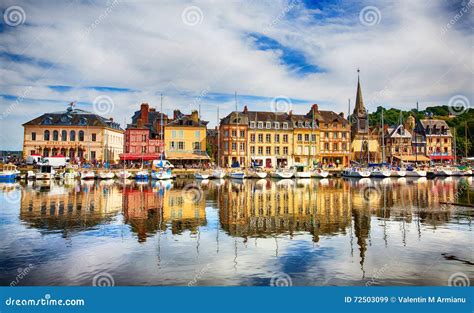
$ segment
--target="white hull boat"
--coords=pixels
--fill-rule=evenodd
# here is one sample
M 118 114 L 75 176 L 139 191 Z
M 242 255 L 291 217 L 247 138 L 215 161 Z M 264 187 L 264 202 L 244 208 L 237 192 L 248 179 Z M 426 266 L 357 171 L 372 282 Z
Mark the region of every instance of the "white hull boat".
M 427 173 L 426 171 L 422 170 L 407 170 L 406 173 L 406 177 L 426 177 Z
M 253 178 L 262 179 L 266 178 L 268 174 L 265 171 L 261 170 L 254 170 L 249 172 L 249 177 Z
M 217 179 L 221 179 L 225 177 L 226 176 L 226 172 L 223 170 L 219 168 L 214 170 L 213 170 L 212 174 L 212 178 Z
M 113 172 L 109 171 L 101 171 L 99 174 L 99 178 L 102 179 L 106 180 L 109 179 L 113 179 L 115 175 Z
M 328 171 L 320 170 L 322 169 L 317 169 L 313 171 L 313 176 L 317 178 L 327 178 L 329 176 L 329 172 Z
M 36 177 L 36 175 L 34 171 L 27 171 L 27 179 L 30 180 L 34 180 Z
M 36 180 L 50 180 L 54 178 L 56 172 L 55 171 L 52 166 L 46 165 L 42 165 L 39 170 L 35 175 Z
M 289 179 L 293 178 L 294 174 L 294 172 L 289 170 L 276 170 L 274 173 L 273 171 L 271 175 L 273 178 L 282 179 Z
M 195 179 L 202 180 L 208 179 L 210 175 L 206 173 L 200 172 L 196 172 L 194 175 Z
M 129 171 L 125 170 L 121 170 L 115 173 L 116 178 L 121 179 L 127 179 L 131 177 L 132 175 Z
M 297 172 L 294 174 L 296 178 L 300 178 L 298 179 L 305 178 L 311 178 L 312 174 L 311 172 L 307 171 L 303 171 L 301 172 Z
M 391 176 L 394 177 L 405 177 L 406 175 L 406 171 L 404 170 L 392 170 L 391 172 Z
M 94 171 L 89 171 L 90 170 L 86 171 L 82 171 L 80 174 L 80 178 L 83 180 L 90 180 L 95 179 L 96 175 Z
M 343 176 L 348 177 L 363 178 L 367 178 L 371 176 L 371 172 L 369 170 L 363 169 L 358 170 L 352 169 L 348 169 L 343 171 Z
M 373 177 L 380 178 L 387 178 L 391 176 L 391 171 L 387 169 L 375 169 L 371 172 L 371 176 Z
M 242 171 L 236 171 L 238 172 L 233 172 L 229 174 L 229 177 L 233 179 L 244 179 L 246 176 L 244 172 Z

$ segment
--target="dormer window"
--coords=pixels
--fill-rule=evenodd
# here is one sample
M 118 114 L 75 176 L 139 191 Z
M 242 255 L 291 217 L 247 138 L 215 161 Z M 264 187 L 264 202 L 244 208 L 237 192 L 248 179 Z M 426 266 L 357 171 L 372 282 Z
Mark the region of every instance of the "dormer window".
M 283 124 L 283 129 L 288 129 L 288 124 L 289 123 L 285 122 Z
M 269 129 L 271 128 L 271 122 L 266 122 L 266 128 Z
M 277 129 L 281 128 L 280 127 L 280 123 L 279 122 L 275 122 L 274 124 L 274 128 Z
M 258 122 L 258 128 L 261 129 L 263 128 L 263 122 Z
M 298 127 L 301 127 L 299 128 L 303 127 L 303 122 L 301 121 L 298 122 Z
M 51 125 L 52 123 L 52 117 L 49 116 L 45 118 L 42 122 L 43 125 Z
M 305 127 L 307 127 L 307 129 L 310 125 L 310 124 L 307 120 L 305 123 Z
M 83 117 L 82 117 L 79 122 L 80 127 L 81 126 L 83 126 L 87 125 L 87 118 Z
M 251 122 L 250 123 L 250 128 L 255 128 L 255 126 L 256 126 L 254 121 L 253 121 Z

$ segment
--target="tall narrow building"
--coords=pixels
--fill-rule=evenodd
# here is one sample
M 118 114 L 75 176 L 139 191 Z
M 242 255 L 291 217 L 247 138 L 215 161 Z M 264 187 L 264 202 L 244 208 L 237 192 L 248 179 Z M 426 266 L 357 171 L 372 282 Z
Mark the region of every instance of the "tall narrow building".
M 351 123 L 351 159 L 356 162 L 362 164 L 380 162 L 380 146 L 377 134 L 373 134 L 369 126 L 369 118 L 368 113 L 364 105 L 360 83 L 359 70 L 358 71 L 358 80 L 357 85 L 356 100 L 354 109 L 350 119 Z

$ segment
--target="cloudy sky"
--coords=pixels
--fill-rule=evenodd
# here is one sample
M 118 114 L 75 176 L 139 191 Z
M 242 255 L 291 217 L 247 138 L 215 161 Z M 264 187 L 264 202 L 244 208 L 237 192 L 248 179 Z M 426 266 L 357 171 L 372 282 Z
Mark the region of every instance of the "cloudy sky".
M 380 106 L 412 109 L 418 100 L 421 107 L 446 104 L 455 97 L 466 105 L 474 104 L 473 23 L 474 0 L 402 1 L 223 1 L 139 1 L 110 0 L 106 1 L 35 1 L 5 0 L 0 6 L 3 16 L 0 26 L 0 59 L 1 63 L 0 90 L 0 150 L 21 149 L 23 137 L 21 124 L 43 113 L 64 110 L 68 102 L 77 101 L 78 108 L 99 113 L 124 124 L 143 101 L 160 108 L 160 93 L 164 93 L 163 106 L 166 114 L 177 108 L 185 112 L 200 108 L 204 119 L 215 125 L 218 105 L 221 117 L 235 109 L 234 92 L 237 92 L 238 107 L 263 110 L 290 109 L 298 113 L 307 112 L 311 103 L 318 103 L 322 109 L 348 112 L 348 99 L 355 100 L 357 73 L 359 67 L 365 102 L 370 111 Z

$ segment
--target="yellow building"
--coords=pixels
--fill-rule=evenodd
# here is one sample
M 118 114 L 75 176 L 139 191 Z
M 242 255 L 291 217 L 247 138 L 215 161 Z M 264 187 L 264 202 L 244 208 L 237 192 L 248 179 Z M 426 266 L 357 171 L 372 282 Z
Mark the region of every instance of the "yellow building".
M 93 160 L 114 162 L 119 160 L 119 156 L 123 151 L 123 131 L 118 123 L 116 123 L 111 119 L 107 119 L 93 113 L 77 109 L 71 104 L 65 111 L 50 113 L 46 113 L 24 124 L 23 158 L 36 153 L 45 157 L 50 156 L 61 155 L 69 157 L 73 160 L 82 160 L 93 161 Z
M 426 154 L 432 162 L 442 162 L 451 161 L 454 159 L 453 152 L 453 136 L 449 127 L 444 120 L 428 118 L 430 119 L 423 119 L 418 122 L 416 130 L 418 134 L 421 134 Z
M 166 158 L 174 164 L 180 165 L 193 164 L 203 161 L 208 161 L 209 157 L 206 152 L 206 135 L 208 122 L 201 120 L 197 111 L 192 111 L 191 115 L 186 115 L 175 109 L 172 121 L 164 125 L 165 152 Z

